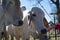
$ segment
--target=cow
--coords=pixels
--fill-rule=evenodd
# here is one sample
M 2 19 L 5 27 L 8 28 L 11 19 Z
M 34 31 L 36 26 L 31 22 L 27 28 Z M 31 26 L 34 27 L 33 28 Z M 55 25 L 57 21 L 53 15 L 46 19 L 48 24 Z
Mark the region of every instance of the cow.
M 38 7 L 32 7 L 31 11 L 29 11 L 30 16 L 29 14 L 29 20 L 30 30 L 30 34 L 34 39 L 39 38 L 41 40 L 48 40 L 47 33 L 47 28 L 48 28 L 46 23 L 43 21 L 45 17 L 45 15 L 42 9 Z
M 15 26 L 12 24 L 7 26 L 6 30 L 8 35 L 11 35 L 11 40 L 14 40 L 13 36 L 14 37 L 15 35 L 16 40 L 20 40 L 21 37 L 22 39 L 23 40 L 29 40 L 30 34 L 30 30 L 28 22 L 28 15 L 24 10 L 23 15 L 23 19 L 22 17 L 23 23 L 23 25 L 21 26 Z
M 6 26 L 12 24 L 16 26 L 20 26 L 23 25 L 22 16 L 20 15 L 24 15 L 23 14 L 21 10 L 20 5 L 16 5 L 21 3 L 19 3 L 19 0 L 15 1 L 17 0 L 0 0 L 0 39 L 1 40 L 2 35 L 1 34 L 4 34 L 5 38 L 6 36 L 5 40 L 7 40 L 7 36 L 6 38 L 7 35 L 6 30 Z M 18 10 L 18 11 L 17 12 L 17 10 Z

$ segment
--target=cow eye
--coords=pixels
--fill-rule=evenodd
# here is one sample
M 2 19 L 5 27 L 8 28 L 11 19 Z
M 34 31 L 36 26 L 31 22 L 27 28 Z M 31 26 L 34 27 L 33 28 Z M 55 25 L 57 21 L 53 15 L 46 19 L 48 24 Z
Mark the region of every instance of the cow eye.
M 36 14 L 31 14 L 35 17 L 36 17 Z

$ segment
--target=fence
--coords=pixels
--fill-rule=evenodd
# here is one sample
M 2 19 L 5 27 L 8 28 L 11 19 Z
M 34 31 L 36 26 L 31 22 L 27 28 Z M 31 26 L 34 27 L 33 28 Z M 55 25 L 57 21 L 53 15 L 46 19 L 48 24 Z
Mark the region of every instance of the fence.
M 47 34 L 49 38 L 49 40 L 60 40 L 60 30 L 53 29 L 49 32 L 47 32 Z

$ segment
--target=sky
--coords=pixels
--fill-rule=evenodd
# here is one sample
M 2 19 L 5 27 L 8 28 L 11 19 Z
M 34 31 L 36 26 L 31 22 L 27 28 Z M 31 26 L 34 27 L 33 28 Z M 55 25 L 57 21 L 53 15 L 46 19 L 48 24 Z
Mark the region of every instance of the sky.
M 29 1 L 29 0 L 20 0 L 21 1 L 21 6 L 25 6 L 27 10 L 31 10 L 31 9 L 33 6 L 40 7 L 44 12 L 45 13 L 45 17 L 49 23 L 49 21 L 53 21 L 53 16 L 52 15 L 50 15 L 50 13 L 54 13 L 56 11 L 56 6 L 54 4 L 50 4 L 51 2 L 48 1 L 48 0 L 43 0 L 43 1 L 41 1 L 41 4 L 44 7 L 44 9 L 40 6 L 41 5 L 36 3 L 36 1 Z M 45 10 L 48 12 L 46 13 Z M 44 10 L 44 9 L 46 9 Z M 48 15 L 47 14 L 48 13 Z M 49 17 L 49 16 L 51 16 Z M 55 9 L 55 10 L 54 10 Z M 49 15 L 49 16 L 48 16 Z M 51 18 L 50 18 L 51 17 Z

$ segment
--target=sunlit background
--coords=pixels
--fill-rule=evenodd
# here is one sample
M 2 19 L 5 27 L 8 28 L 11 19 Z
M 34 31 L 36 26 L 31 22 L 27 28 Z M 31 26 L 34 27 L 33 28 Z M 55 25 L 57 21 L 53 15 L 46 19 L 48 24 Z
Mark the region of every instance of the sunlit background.
M 47 19 L 48 22 L 52 21 L 53 22 L 54 19 L 53 15 L 50 14 L 56 12 L 57 11 L 56 6 L 50 1 L 49 0 L 44 0 L 40 2 L 40 4 L 38 4 L 36 0 L 33 0 L 33 1 L 32 0 L 20 0 L 21 1 L 21 6 L 25 6 L 26 7 L 26 11 L 30 10 L 33 6 L 40 7 L 45 12 L 45 17 Z M 40 5 L 40 4 L 42 4 Z M 42 7 L 43 6 L 43 7 Z M 45 10 L 44 10 L 45 9 Z

